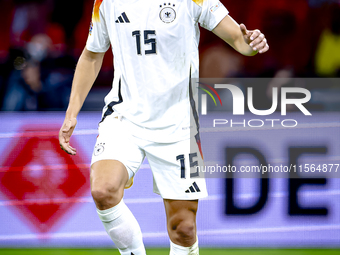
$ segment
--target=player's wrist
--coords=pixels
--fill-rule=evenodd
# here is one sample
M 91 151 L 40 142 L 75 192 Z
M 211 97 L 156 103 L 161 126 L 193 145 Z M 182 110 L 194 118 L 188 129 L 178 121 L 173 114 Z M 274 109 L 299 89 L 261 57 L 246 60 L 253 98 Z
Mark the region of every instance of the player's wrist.
M 77 117 L 77 114 L 73 113 L 74 112 L 69 112 L 67 111 L 65 116 L 65 120 L 71 120 L 75 119 L 76 121 Z
M 77 119 L 77 118 L 79 111 L 78 109 L 77 111 L 77 107 L 75 107 L 70 104 L 69 105 L 66 111 L 65 118 L 66 119 Z

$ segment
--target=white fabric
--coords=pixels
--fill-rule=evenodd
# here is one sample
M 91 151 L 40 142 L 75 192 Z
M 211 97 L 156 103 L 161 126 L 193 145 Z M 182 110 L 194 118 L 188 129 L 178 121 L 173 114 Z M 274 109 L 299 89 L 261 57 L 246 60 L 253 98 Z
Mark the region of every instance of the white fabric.
M 171 241 L 170 242 L 170 255 L 199 255 L 198 238 L 195 243 L 190 247 L 185 247 L 175 244 Z
M 93 154 L 91 164 L 101 160 L 106 160 L 108 159 L 117 160 L 124 164 L 129 173 L 130 178 L 137 173 L 145 157 L 147 158 L 153 174 L 154 186 L 153 185 L 154 192 L 160 195 L 165 199 L 192 200 L 199 199 L 207 196 L 207 191 L 205 179 L 201 177 L 189 177 L 194 174 L 196 170 L 195 166 L 190 166 L 190 158 L 192 163 L 197 161 L 198 165 L 203 166 L 203 161 L 197 144 L 195 138 L 185 140 L 172 143 L 159 143 L 145 140 L 132 136 L 125 118 L 118 118 L 112 114 L 104 119 L 99 126 L 99 132 Z M 185 167 L 185 175 L 181 177 L 182 171 L 182 166 L 181 159 L 177 158 L 183 154 Z
M 109 235 L 122 255 L 131 255 L 132 253 L 135 255 L 145 255 L 146 253 L 142 238 L 142 235 L 140 227 L 137 221 L 129 209 L 126 205 L 123 200 L 118 204 L 110 209 L 104 210 L 97 210 L 99 217 L 102 221 L 106 231 Z
M 121 123 L 123 120 L 114 114 L 106 117 L 104 121 L 99 124 L 98 131 L 98 135 L 95 147 L 93 152 L 91 161 L 91 165 L 98 161 L 103 160 L 118 160 L 124 165 L 127 170 L 129 175 L 129 179 L 133 177 L 138 170 L 144 159 L 145 155 L 142 151 L 139 150 L 138 146 L 134 143 L 133 138 L 127 131 L 126 127 Z
M 225 7 L 217 0 L 174 0 L 170 1 L 156 0 L 103 0 L 99 9 L 98 18 L 92 20 L 93 25 L 86 46 L 88 50 L 95 52 L 103 52 L 107 50 L 110 42 L 114 56 L 114 64 L 115 70 L 112 90 L 105 98 L 106 105 L 102 113 L 112 101 L 119 101 L 119 81 L 121 81 L 121 94 L 123 102 L 114 106 L 114 110 L 126 118 L 134 135 L 147 140 L 159 142 L 173 142 L 190 138 L 190 132 L 197 132 L 197 127 L 190 126 L 190 118 L 194 109 L 190 104 L 189 82 L 190 78 L 198 78 L 198 51 L 199 35 L 198 22 L 207 29 L 212 30 L 228 13 Z M 194 91 L 198 84 L 192 84 Z M 101 1 L 97 0 L 97 4 Z

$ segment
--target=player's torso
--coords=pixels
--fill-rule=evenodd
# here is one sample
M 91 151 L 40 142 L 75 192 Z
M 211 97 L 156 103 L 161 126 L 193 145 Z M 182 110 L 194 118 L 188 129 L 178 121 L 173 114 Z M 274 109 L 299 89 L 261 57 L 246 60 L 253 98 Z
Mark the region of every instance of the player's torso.
M 190 109 L 189 96 L 189 79 L 193 68 L 197 69 L 198 55 L 198 32 L 197 24 L 191 16 L 187 6 L 187 0 L 173 0 L 169 1 L 151 0 L 113 0 L 110 4 L 106 3 L 104 11 L 105 19 L 114 55 L 115 75 L 114 88 L 105 100 L 108 105 L 113 98 L 117 98 L 117 88 L 118 80 L 121 81 L 121 90 L 123 103 L 115 106 L 115 110 L 137 125 L 152 129 L 159 128 L 170 134 L 178 131 L 183 132 L 182 127 L 188 127 Z
M 191 57 L 186 55 L 192 51 L 195 32 L 194 22 L 188 11 L 186 0 L 173 0 L 169 1 L 159 0 L 113 0 L 109 9 L 105 9 L 106 22 L 109 22 L 108 27 L 114 55 L 124 63 L 124 68 L 134 68 L 130 71 L 138 72 L 138 64 L 143 70 L 139 71 L 154 72 L 163 68 L 171 68 L 170 72 L 182 72 L 184 68 L 190 68 L 184 66 L 186 58 Z M 141 73 L 137 75 L 144 75 Z

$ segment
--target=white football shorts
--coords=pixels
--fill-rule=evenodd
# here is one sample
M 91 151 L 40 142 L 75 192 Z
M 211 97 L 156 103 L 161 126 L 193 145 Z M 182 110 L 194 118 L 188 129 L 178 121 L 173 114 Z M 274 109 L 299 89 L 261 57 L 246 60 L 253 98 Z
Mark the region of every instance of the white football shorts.
M 127 119 L 110 114 L 99 125 L 99 133 L 92 157 L 91 165 L 96 162 L 102 160 L 117 160 L 124 164 L 127 170 L 131 181 L 139 169 L 145 157 L 147 158 L 153 174 L 153 191 L 158 194 L 164 199 L 185 200 L 196 200 L 207 196 L 206 180 L 198 175 L 195 166 L 199 165 L 203 165 L 203 160 L 198 146 L 194 138 L 172 143 L 158 143 L 141 139 L 133 136 L 127 127 Z

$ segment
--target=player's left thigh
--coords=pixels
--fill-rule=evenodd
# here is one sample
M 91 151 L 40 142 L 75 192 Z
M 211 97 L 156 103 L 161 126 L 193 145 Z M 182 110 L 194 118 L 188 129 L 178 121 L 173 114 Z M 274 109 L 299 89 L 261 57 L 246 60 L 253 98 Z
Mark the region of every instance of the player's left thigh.
M 176 244 L 188 247 L 192 246 L 196 241 L 196 214 L 198 207 L 198 200 L 174 200 L 164 199 L 164 204 L 166 213 L 167 221 L 167 227 L 170 239 Z

